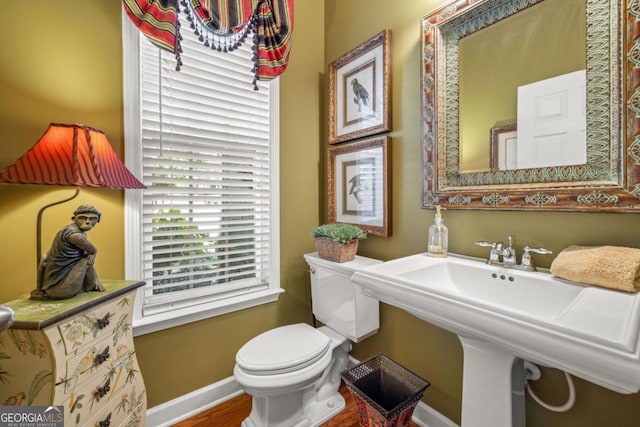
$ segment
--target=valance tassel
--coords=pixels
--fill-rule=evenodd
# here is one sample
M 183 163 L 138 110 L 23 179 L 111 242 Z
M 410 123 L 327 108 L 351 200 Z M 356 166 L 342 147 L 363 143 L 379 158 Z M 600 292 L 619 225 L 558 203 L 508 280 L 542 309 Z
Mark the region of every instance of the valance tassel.
M 203 0 L 123 0 L 126 13 L 135 25 L 156 45 L 175 54 L 177 71 L 182 67 L 181 55 L 179 13 L 185 13 L 189 24 L 201 43 L 206 47 L 219 52 L 232 52 L 241 46 L 253 32 L 254 87 L 257 91 L 257 80 L 269 80 L 281 74 L 287 67 L 291 34 L 293 26 L 293 0 L 231 0 L 227 2 L 219 2 Z M 225 13 L 220 13 L 219 8 L 224 8 Z
M 175 23 L 176 27 L 175 48 L 174 46 L 175 51 L 176 65 L 176 71 L 180 71 L 183 64 L 182 60 L 181 55 L 183 51 L 182 47 L 181 42 L 183 38 L 180 32 L 181 25 L 179 20 L 176 16 L 176 21 Z

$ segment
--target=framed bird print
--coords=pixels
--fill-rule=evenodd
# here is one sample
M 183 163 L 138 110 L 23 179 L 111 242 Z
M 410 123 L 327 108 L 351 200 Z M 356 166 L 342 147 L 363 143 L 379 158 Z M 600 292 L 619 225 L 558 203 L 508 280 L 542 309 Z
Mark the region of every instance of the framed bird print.
M 390 93 L 390 42 L 391 34 L 390 30 L 386 29 L 329 64 L 329 139 L 330 145 L 365 136 L 373 135 L 391 130 Z
M 381 236 L 390 236 L 390 188 L 389 184 L 390 174 L 390 136 L 379 136 L 335 147 L 329 149 L 328 162 L 328 172 L 329 222 L 347 223 L 357 225 L 370 234 Z

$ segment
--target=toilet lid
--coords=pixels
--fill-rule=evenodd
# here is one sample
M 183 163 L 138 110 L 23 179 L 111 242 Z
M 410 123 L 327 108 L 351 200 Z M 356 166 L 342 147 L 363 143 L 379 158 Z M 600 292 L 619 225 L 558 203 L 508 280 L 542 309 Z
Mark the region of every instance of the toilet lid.
M 240 348 L 236 355 L 236 364 L 245 371 L 257 375 L 272 375 L 294 371 L 313 364 L 327 352 L 330 344 L 330 338 L 309 325 L 300 323 L 272 329 L 255 337 Z

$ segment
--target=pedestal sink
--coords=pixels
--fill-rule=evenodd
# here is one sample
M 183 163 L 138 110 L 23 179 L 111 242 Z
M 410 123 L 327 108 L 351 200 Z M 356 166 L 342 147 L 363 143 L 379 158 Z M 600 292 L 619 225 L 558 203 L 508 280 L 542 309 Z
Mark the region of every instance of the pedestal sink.
M 562 281 L 544 272 L 530 272 L 489 265 L 481 260 L 451 255 L 447 258 L 431 258 L 422 253 L 382 263 L 359 271 L 351 278 L 362 292 L 458 335 L 463 346 L 464 356 L 462 411 L 462 427 L 524 427 L 524 379 L 523 360 L 556 368 L 620 393 L 636 393 L 640 388 L 640 294 L 632 294 Z

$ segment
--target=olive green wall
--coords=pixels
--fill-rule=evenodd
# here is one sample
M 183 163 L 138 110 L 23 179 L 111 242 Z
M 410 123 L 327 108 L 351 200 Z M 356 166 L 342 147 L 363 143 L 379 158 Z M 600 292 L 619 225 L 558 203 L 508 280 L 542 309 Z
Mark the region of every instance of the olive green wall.
M 273 326 L 310 319 L 307 269 L 300 255 L 314 249 L 307 232 L 325 216 L 326 114 L 326 65 L 385 27 L 392 30 L 393 115 L 392 238 L 370 238 L 361 244 L 360 254 L 385 260 L 424 251 L 433 212 L 420 210 L 420 180 L 419 19 L 440 4 L 440 0 L 296 1 L 293 49 L 289 69 L 281 80 L 281 261 L 283 294 L 279 302 L 135 338 L 137 351 L 152 407 L 231 375 L 235 350 L 250 337 Z M 50 122 L 84 123 L 104 130 L 119 155 L 123 153 L 120 1 L 66 0 L 60 3 L 41 0 L 32 3 L 8 2 L 2 6 L 5 18 L 0 29 L 3 48 L 0 70 L 0 167 L 6 166 L 30 148 Z M 541 245 L 556 252 L 570 244 L 610 244 L 640 247 L 640 215 L 619 215 L 558 213 L 465 212 L 447 211 L 444 218 L 450 230 L 450 251 L 484 257 L 485 251 L 472 245 L 474 241 L 504 239 L 508 233 L 514 233 L 519 250 L 524 244 Z M 433 384 L 424 396 L 427 403 L 459 423 L 463 355 L 457 337 L 391 307 L 382 305 L 380 333 L 354 347 L 354 356 L 361 359 L 382 351 L 430 380 Z M 0 227 L 4 236 L 0 248 L 0 301 L 11 300 L 29 292 L 35 285 L 35 215 L 40 206 L 67 195 L 71 191 L 32 186 L 0 186 Z M 124 274 L 123 198 L 120 190 L 83 190 L 77 201 L 47 210 L 44 225 L 46 246 L 60 226 L 66 224 L 77 203 L 93 203 L 104 212 L 103 220 L 88 236 L 99 248 L 97 267 L 101 278 L 119 278 Z M 526 402 L 529 427 L 636 426 L 639 395 L 623 396 L 578 379 L 576 407 L 566 414 L 551 414 L 530 401 Z M 566 395 L 564 380 L 557 371 L 544 369 L 539 395 L 553 403 L 561 403 Z M 537 257 L 541 264 L 548 266 L 551 260 Z
M 432 223 L 433 211 L 420 210 L 420 68 L 419 39 L 421 18 L 444 2 L 440 0 L 376 0 L 360 1 L 325 0 L 325 64 L 329 63 L 386 27 L 392 31 L 392 190 L 392 212 L 393 234 L 389 239 L 372 237 L 361 242 L 359 254 L 385 260 L 426 251 L 427 227 Z M 476 256 L 486 256 L 486 250 L 474 246 L 473 242 L 480 240 L 505 240 L 509 233 L 513 233 L 519 253 L 524 245 L 542 246 L 557 252 L 571 244 L 610 244 L 640 247 L 640 214 L 612 214 L 458 211 L 449 210 L 444 213 L 445 223 L 449 228 L 449 251 Z M 462 350 L 457 337 L 394 308 L 383 304 L 381 311 L 381 328 L 378 334 L 354 346 L 353 355 L 360 360 L 381 351 L 431 381 L 432 385 L 425 393 L 424 401 L 454 421 L 460 422 L 462 370 Z M 527 397 L 527 427 L 562 427 L 605 426 L 630 427 L 638 425 L 640 395 L 621 395 L 576 378 L 577 401 L 573 409 L 563 414 L 549 412 Z M 543 379 L 535 384 L 540 396 L 551 404 L 563 404 L 568 393 L 563 376 L 558 370 L 543 369 Z M 549 267 L 552 257 L 535 256 L 540 265 Z
M 319 169 L 322 128 L 322 114 L 324 7 L 323 2 L 307 1 L 295 4 L 295 33 L 288 70 L 281 79 L 281 285 L 286 290 L 279 302 L 135 338 L 140 366 L 146 382 L 150 408 L 232 375 L 235 351 L 246 341 L 261 332 L 279 325 L 294 322 L 311 322 L 309 278 L 302 254 L 315 250 L 308 230 L 319 223 L 320 207 Z M 0 68 L 0 168 L 8 165 L 29 149 L 44 132 L 50 122 L 83 123 L 104 130 L 119 156 L 123 155 L 121 0 L 68 0 L 57 2 L 40 0 L 35 2 L 6 2 L 2 11 L 6 18 L 0 28 L 3 50 Z M 3 243 L 0 247 L 0 302 L 18 298 L 35 287 L 35 216 L 42 205 L 71 194 L 72 190 L 33 186 L 0 185 L 0 226 Z M 88 236 L 100 250 L 95 264 L 101 278 L 122 278 L 124 274 L 124 211 L 122 190 L 83 190 L 77 200 L 47 210 L 43 225 L 45 250 L 57 230 L 70 221 L 71 214 L 79 203 L 92 203 L 103 212 L 102 221 Z

